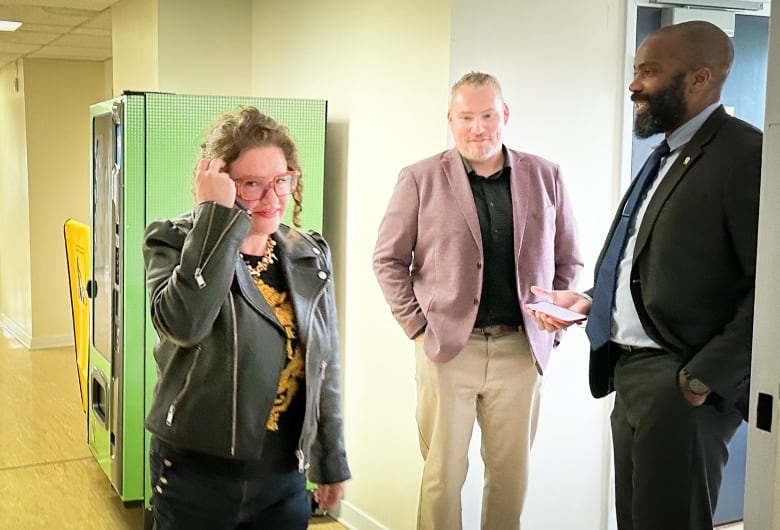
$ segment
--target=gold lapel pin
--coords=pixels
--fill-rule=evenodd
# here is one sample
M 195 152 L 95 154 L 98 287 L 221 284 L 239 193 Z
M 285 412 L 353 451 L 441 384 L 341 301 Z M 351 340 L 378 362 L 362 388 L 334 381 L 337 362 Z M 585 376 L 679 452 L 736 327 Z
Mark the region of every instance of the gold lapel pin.
M 691 157 L 687 155 L 682 164 L 687 166 L 691 160 Z

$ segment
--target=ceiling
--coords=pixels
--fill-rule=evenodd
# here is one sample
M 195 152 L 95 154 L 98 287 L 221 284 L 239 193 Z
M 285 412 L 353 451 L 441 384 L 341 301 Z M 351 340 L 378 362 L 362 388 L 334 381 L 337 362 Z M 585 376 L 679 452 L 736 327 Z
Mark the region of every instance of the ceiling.
M 22 22 L 22 26 L 14 32 L 0 31 L 0 68 L 19 59 L 28 58 L 63 59 L 103 61 L 111 58 L 112 54 L 110 6 L 118 0 L 0 0 L 0 20 L 9 20 Z
M 32 58 L 86 60 L 103 61 L 111 58 L 112 54 L 110 7 L 119 0 L 0 0 L 0 20 L 12 20 L 22 22 L 22 26 L 14 32 L 0 32 L 0 68 L 19 59 Z M 769 0 L 765 0 L 765 10 L 768 16 Z M 657 2 L 664 0 L 651 0 Z

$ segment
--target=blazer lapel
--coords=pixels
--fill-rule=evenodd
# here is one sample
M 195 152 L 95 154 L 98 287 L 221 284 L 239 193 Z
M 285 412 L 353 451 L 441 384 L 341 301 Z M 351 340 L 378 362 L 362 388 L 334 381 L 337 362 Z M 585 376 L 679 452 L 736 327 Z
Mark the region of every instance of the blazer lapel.
M 638 257 L 646 245 L 655 223 L 666 202 L 685 175 L 695 164 L 702 151 L 703 146 L 710 142 L 712 138 L 728 115 L 722 106 L 717 108 L 683 148 L 672 166 L 666 174 L 651 198 L 640 225 L 634 251 L 634 260 Z
M 459 210 L 464 216 L 470 231 L 481 252 L 482 252 L 482 243 L 478 217 L 473 194 L 461 157 L 456 149 L 452 149 L 443 155 L 442 164 L 442 169 L 449 183 L 459 207 Z
M 511 157 L 510 189 L 513 211 L 515 254 L 517 255 L 522 245 L 527 218 L 528 206 L 529 171 L 527 161 L 523 158 L 519 157 L 515 158 L 508 150 L 506 155 Z

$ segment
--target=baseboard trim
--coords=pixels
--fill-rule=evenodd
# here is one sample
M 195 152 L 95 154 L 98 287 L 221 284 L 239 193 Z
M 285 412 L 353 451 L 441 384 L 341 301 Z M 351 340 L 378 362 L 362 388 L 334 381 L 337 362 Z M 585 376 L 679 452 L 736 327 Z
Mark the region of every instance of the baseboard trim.
M 25 348 L 30 349 L 31 341 L 31 336 L 28 332 L 17 325 L 17 323 L 4 314 L 0 314 L 0 326 L 2 326 L 4 330 L 20 342 Z
M 74 347 L 75 344 L 72 335 L 52 335 L 54 336 L 42 337 L 33 337 L 31 341 L 31 345 L 29 349 L 35 350 L 38 349 L 59 348 Z
M 372 518 L 355 506 L 344 500 L 341 500 L 339 508 L 339 513 L 337 521 L 351 530 L 389 530 L 388 528 Z
M 15 322 L 4 314 L 0 314 L 0 325 L 7 332 L 20 342 L 24 347 L 31 350 L 66 347 L 73 347 L 75 343 L 72 335 L 55 335 L 43 337 L 33 337 L 30 333 L 23 329 Z

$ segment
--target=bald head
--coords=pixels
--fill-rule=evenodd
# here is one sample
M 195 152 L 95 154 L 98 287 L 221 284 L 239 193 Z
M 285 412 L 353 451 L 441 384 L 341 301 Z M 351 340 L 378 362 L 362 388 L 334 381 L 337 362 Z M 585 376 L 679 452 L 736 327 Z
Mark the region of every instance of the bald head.
M 712 104 L 717 103 L 730 70 L 733 58 L 733 48 L 727 35 L 715 25 L 702 21 L 691 21 L 662 28 L 645 39 L 637 51 L 634 62 L 634 78 L 628 87 L 636 104 L 634 130 L 636 135 L 643 138 L 661 132 L 670 133 Z
M 689 71 L 705 68 L 709 69 L 714 86 L 719 92 L 726 80 L 730 71 L 734 56 L 733 46 L 728 36 L 714 24 L 703 21 L 691 21 L 664 27 L 651 35 L 647 40 L 654 39 L 669 40 L 668 44 L 674 48 L 676 57 L 684 68 Z

